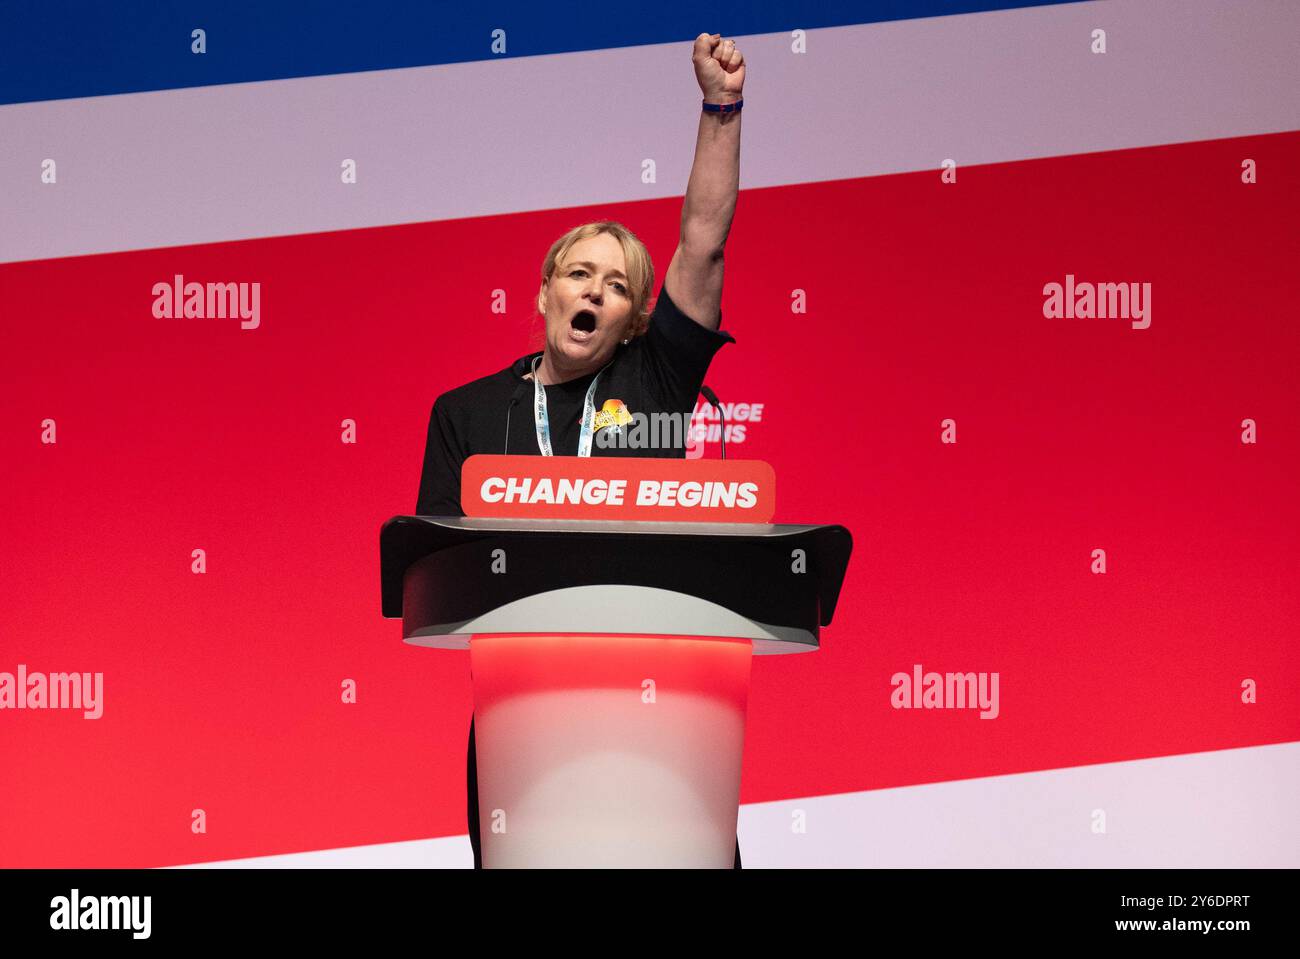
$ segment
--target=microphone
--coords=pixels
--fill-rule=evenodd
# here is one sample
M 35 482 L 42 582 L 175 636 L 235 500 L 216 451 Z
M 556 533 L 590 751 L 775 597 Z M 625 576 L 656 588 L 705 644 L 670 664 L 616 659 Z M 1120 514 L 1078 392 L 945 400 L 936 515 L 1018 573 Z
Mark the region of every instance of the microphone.
M 528 385 L 527 383 L 520 383 L 516 388 L 510 400 L 507 410 L 505 441 L 504 445 L 503 454 L 508 454 L 509 433 L 510 415 L 514 405 L 516 405 L 522 397 Z
M 700 392 L 706 399 L 717 411 L 722 422 L 722 426 L 720 438 L 721 442 L 721 458 L 725 460 L 726 456 L 725 445 L 725 435 L 727 423 L 723 411 L 715 393 L 706 385 L 702 383 Z

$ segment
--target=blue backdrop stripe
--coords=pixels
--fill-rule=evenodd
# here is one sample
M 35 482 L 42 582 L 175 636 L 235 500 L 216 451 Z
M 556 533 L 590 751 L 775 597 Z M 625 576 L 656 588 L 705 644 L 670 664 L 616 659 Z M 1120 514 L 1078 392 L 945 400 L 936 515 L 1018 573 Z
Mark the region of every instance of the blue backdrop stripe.
M 705 30 L 737 36 L 1057 4 L 1077 0 L 883 0 L 819 3 L 796 19 L 788 1 L 756 0 L 702 4 L 695 0 L 663 0 L 648 17 L 644 7 L 586 0 L 556 6 L 531 2 L 469 4 L 415 0 L 369 3 L 329 0 L 303 5 L 244 0 L 222 3 L 94 2 L 4 3 L 0 8 L 0 104 L 4 104 L 485 60 L 503 55 L 491 52 L 493 30 L 506 30 L 506 56 L 519 57 L 683 41 Z M 192 30 L 205 30 L 207 50 L 201 55 L 190 52 Z

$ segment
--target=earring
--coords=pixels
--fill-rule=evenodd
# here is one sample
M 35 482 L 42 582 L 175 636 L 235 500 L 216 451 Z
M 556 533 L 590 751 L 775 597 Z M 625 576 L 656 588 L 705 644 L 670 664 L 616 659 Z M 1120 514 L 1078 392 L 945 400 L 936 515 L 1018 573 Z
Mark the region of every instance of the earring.
M 625 345 L 629 344 L 630 340 L 629 338 L 626 338 L 622 340 L 622 344 Z

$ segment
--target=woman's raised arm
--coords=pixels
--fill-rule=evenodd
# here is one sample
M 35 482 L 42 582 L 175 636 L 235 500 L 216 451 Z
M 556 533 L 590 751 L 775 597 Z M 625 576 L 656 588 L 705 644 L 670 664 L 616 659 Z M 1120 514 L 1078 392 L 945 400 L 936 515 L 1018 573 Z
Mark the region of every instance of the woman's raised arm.
M 715 112 L 702 109 L 693 164 L 683 205 L 679 243 L 663 281 L 671 299 L 683 313 L 709 329 L 718 329 L 723 281 L 723 251 L 735 211 L 739 179 L 741 112 Z M 691 59 L 706 104 L 732 104 L 741 100 L 745 73 L 744 58 L 732 40 L 722 40 L 719 34 L 702 34 L 695 40 Z

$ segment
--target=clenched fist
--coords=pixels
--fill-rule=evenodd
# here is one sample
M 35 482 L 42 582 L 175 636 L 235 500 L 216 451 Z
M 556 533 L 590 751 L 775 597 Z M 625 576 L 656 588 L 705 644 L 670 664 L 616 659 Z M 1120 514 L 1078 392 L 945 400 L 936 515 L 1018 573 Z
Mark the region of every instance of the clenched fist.
M 706 102 L 727 103 L 741 99 L 745 73 L 743 56 L 732 40 L 722 40 L 720 34 L 710 34 L 702 33 L 695 39 L 692 58 L 697 79 Z

